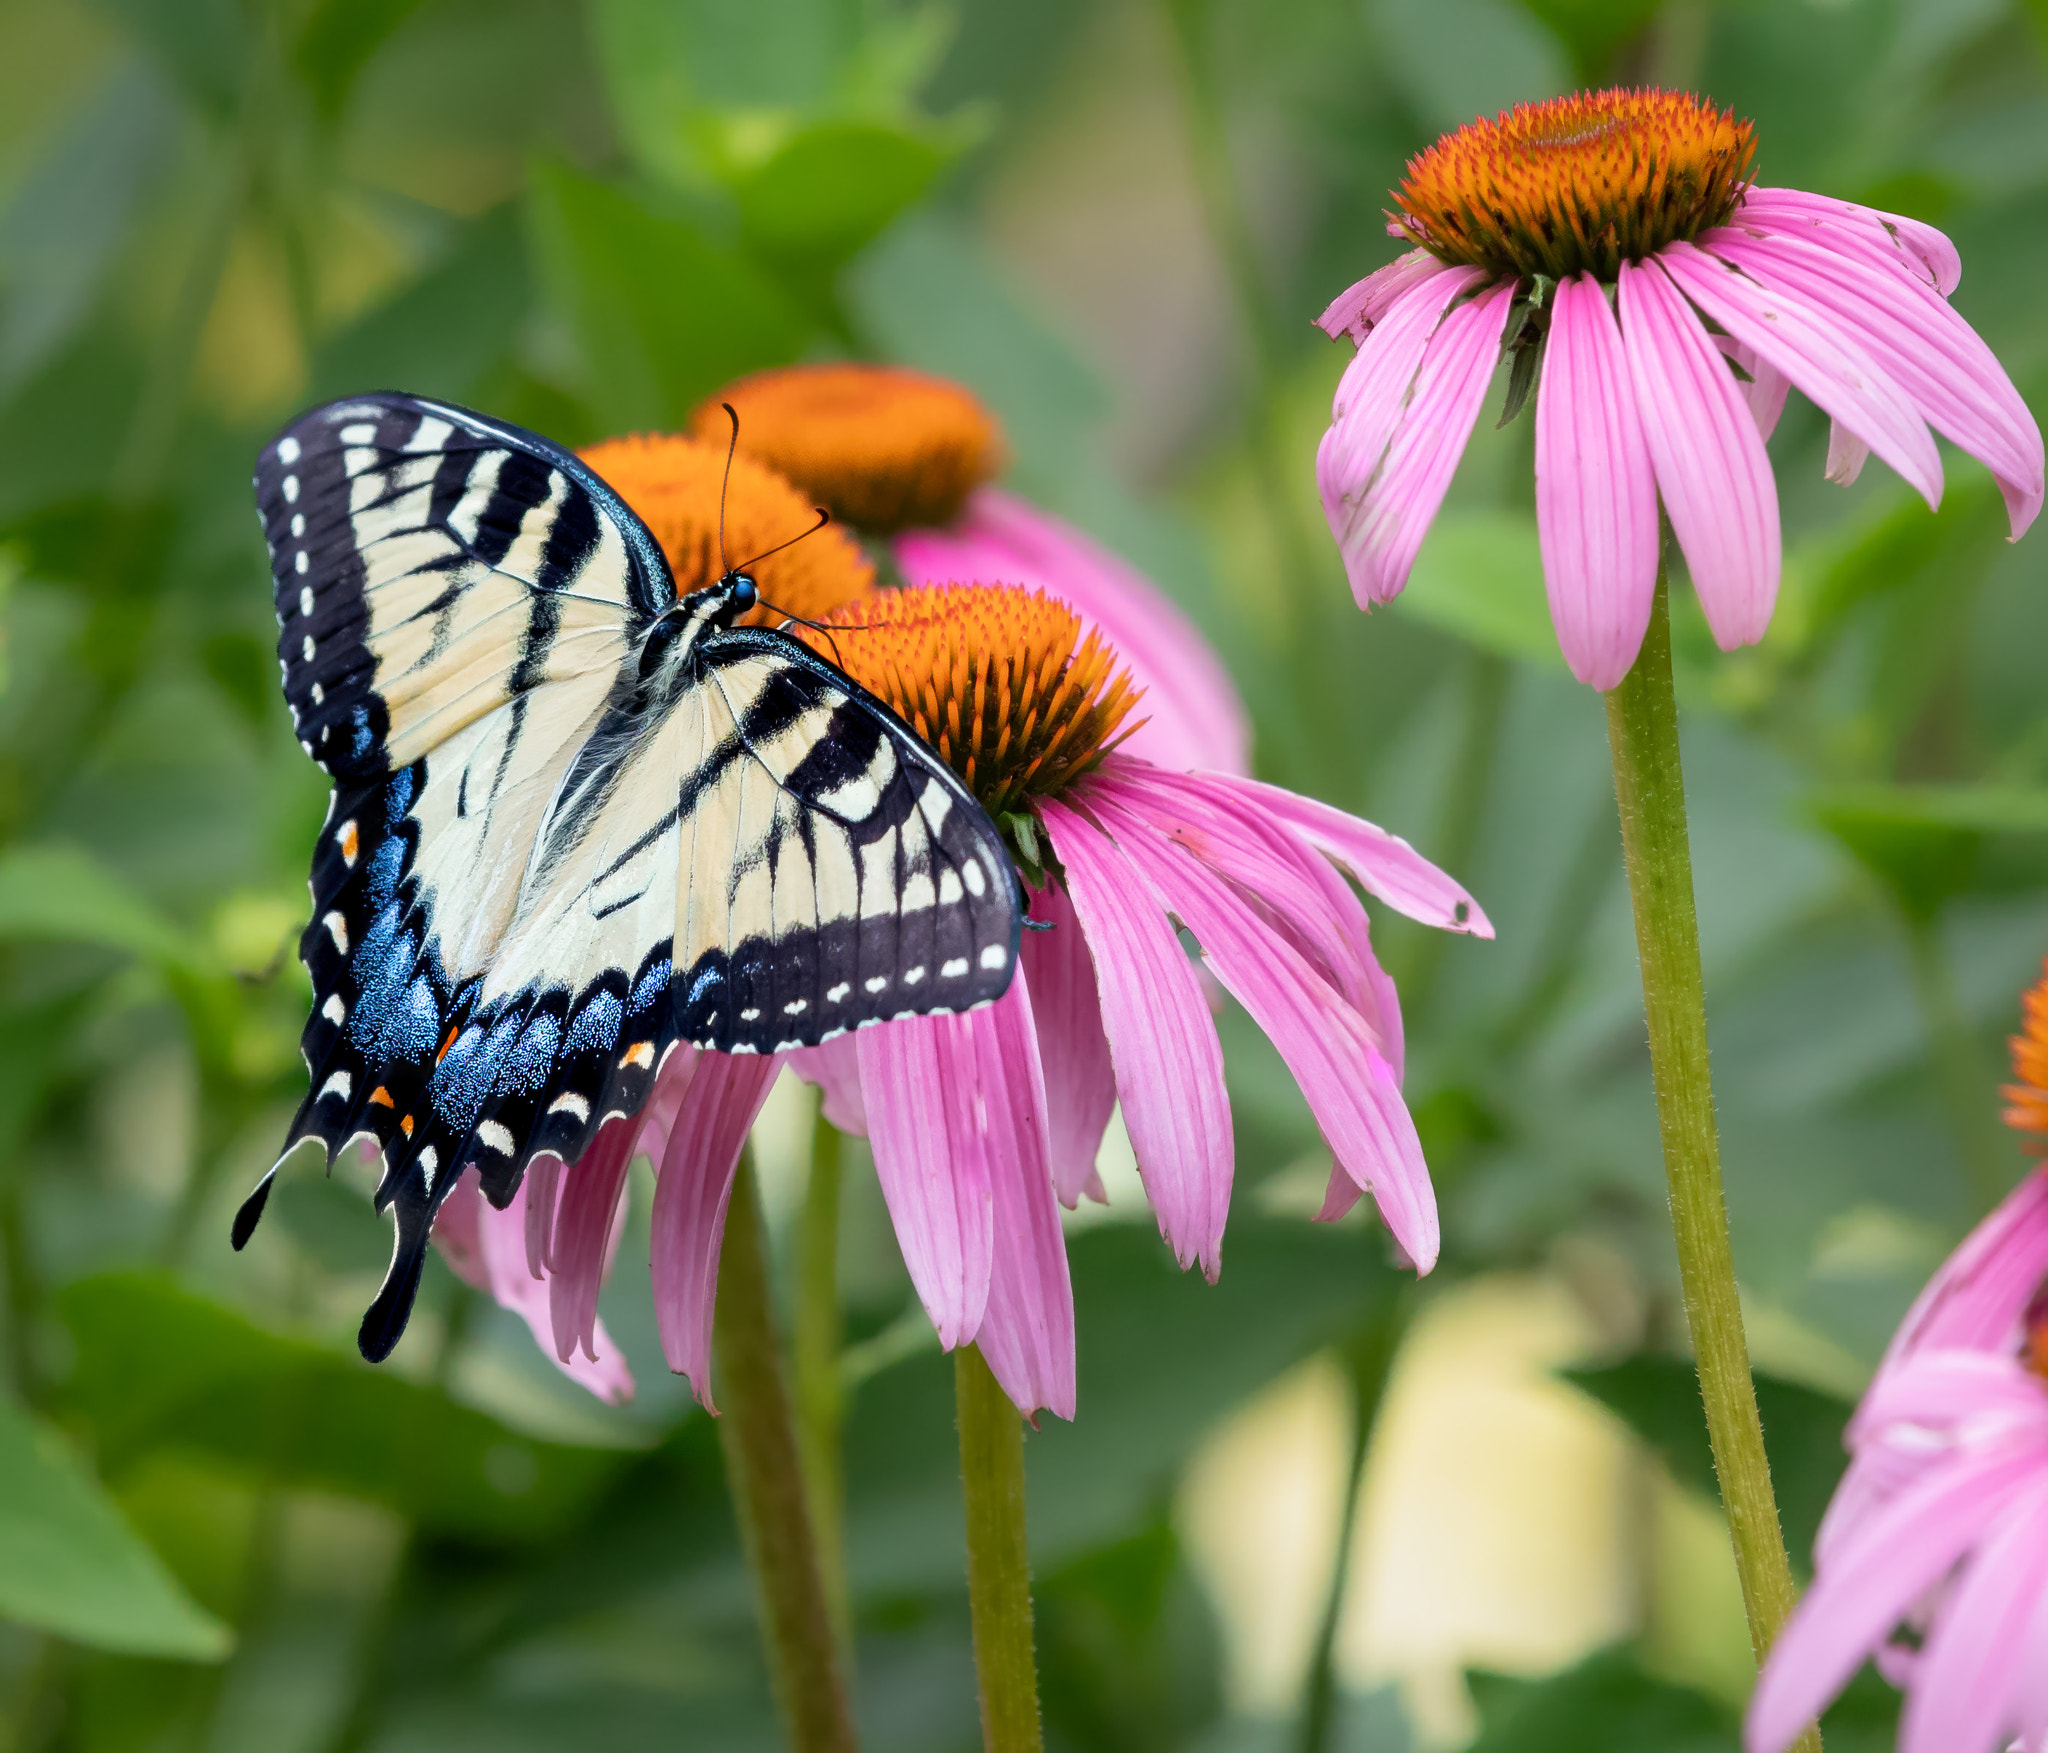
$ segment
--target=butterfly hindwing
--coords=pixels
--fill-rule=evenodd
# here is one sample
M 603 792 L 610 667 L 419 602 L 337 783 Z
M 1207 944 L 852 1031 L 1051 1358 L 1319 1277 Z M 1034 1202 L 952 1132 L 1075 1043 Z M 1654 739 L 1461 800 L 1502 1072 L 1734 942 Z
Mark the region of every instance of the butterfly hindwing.
M 263 453 L 256 481 L 276 587 L 285 693 L 302 741 L 337 782 L 312 865 L 313 916 L 300 946 L 315 992 L 303 1043 L 311 1084 L 286 1146 L 317 1138 L 329 1153 L 366 1136 L 384 1158 L 377 1204 L 395 1209 L 395 1257 L 360 1335 L 365 1354 L 381 1358 L 404 1329 L 438 1204 L 470 1165 L 501 1208 L 537 1153 L 575 1162 L 608 1117 L 637 1113 L 668 1055 L 685 1047 L 759 1053 L 812 1044 L 891 1016 L 967 1009 L 1001 994 L 1015 966 L 1022 899 L 1002 838 L 955 776 L 891 711 L 806 647 L 779 633 L 731 626 L 724 584 L 678 605 L 665 561 L 641 522 L 583 463 L 543 439 L 447 404 L 380 394 L 314 409 Z M 239 1247 L 261 1213 L 268 1177 L 236 1220 Z

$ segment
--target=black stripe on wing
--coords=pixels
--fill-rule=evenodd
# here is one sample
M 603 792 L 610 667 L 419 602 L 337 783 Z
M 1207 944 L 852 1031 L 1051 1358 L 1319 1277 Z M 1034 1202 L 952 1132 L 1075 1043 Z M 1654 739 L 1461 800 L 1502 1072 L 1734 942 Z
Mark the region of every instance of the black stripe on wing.
M 336 778 L 363 780 L 387 768 L 383 745 L 393 730 L 372 647 L 377 590 L 425 574 L 445 576 L 445 585 L 424 595 L 415 612 L 447 616 L 465 590 L 500 564 L 537 510 L 549 518 L 520 638 L 507 637 L 504 691 L 513 695 L 539 683 L 554 635 L 564 588 L 592 588 L 582 571 L 608 524 L 622 539 L 626 577 L 602 582 L 617 595 L 624 619 L 645 623 L 673 601 L 674 585 L 659 546 L 619 496 L 571 453 L 535 434 L 458 406 L 397 394 L 373 394 L 319 406 L 292 423 L 260 455 L 253 482 L 272 567 L 284 692 L 302 746 Z
M 957 776 L 889 707 L 801 644 L 776 631 L 745 626 L 705 636 L 696 647 L 701 686 L 724 688 L 737 727 L 682 784 L 683 798 L 701 810 L 709 786 L 738 787 L 751 766 L 764 773 L 788 805 L 765 840 L 745 846 L 730 878 L 734 897 L 764 863 L 780 917 L 751 918 L 736 906 L 726 941 L 677 971 L 676 1002 L 681 1039 L 727 1052 L 769 1052 L 816 1044 L 852 1029 L 907 1015 L 966 1011 L 1002 995 L 1015 970 L 1023 909 L 1021 889 L 1001 834 Z M 851 869 L 852 889 L 828 879 L 828 871 Z

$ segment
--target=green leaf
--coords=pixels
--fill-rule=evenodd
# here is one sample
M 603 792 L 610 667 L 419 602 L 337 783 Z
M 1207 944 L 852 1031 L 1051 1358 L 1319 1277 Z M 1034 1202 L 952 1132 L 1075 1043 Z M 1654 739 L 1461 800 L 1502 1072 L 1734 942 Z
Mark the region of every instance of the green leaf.
M 106 9 L 120 19 L 148 51 L 199 103 L 213 110 L 226 111 L 233 105 L 240 87 L 251 38 L 249 21 L 237 0 L 101 0 Z
M 1721 1704 L 1701 1693 L 1647 1675 L 1627 1650 L 1602 1651 L 1565 1672 L 1534 1682 L 1483 1674 L 1469 1676 L 1473 1695 L 1482 1715 L 1482 1731 L 1466 1753 L 1676 1753 L 1736 1753 L 1741 1741 L 1735 1719 Z
M 550 293 L 579 343 L 591 405 L 605 431 L 682 424 L 698 401 L 737 375 L 794 358 L 809 335 L 810 322 L 779 287 L 737 251 L 715 241 L 687 217 L 657 210 L 625 191 L 556 164 L 543 164 L 535 170 L 531 199 L 533 233 Z
M 827 121 L 798 130 L 760 163 L 729 178 L 748 240 L 768 255 L 809 265 L 837 265 L 873 240 L 893 219 L 923 196 L 957 147 L 940 131 L 856 120 Z
M 192 1660 L 221 1660 L 233 1642 L 229 1629 L 196 1603 L 130 1525 L 58 1431 L 0 1398 L 0 1616 L 78 1642 L 134 1654 Z
M 130 953 L 166 967 L 191 970 L 204 964 L 201 949 L 96 860 L 78 848 L 57 845 L 23 846 L 0 855 L 0 939 L 53 941 L 89 944 Z
M 1520 0 L 1525 9 L 1544 22 L 1569 49 L 1580 81 L 1590 85 L 1607 83 L 1613 71 L 1611 63 L 1628 38 L 1643 30 L 1659 10 L 1659 0 Z
M 114 1473 L 154 1448 L 173 1448 L 206 1455 L 253 1478 L 312 1487 L 386 1504 L 429 1529 L 475 1537 L 543 1539 L 580 1513 L 621 1462 L 617 1453 L 532 1440 L 422 1384 L 313 1342 L 273 1333 L 159 1275 L 113 1273 L 76 1281 L 59 1295 L 59 1311 L 78 1345 L 78 1361 L 66 1393 L 97 1431 L 104 1465 Z
M 1849 1402 L 1800 1383 L 1760 1374 L 1756 1379 L 1757 1398 L 1787 1543 L 1797 1562 L 1804 1566 L 1829 1499 L 1847 1463 L 1841 1436 L 1853 1408 Z M 1608 1366 L 1564 1371 L 1564 1377 L 1606 1406 L 1662 1456 L 1676 1480 L 1718 1501 L 1719 1495 L 1698 1383 L 1689 1360 L 1664 1355 L 1642 1354 Z
M 292 57 L 295 70 L 308 86 L 320 113 L 331 122 L 341 115 L 363 69 L 383 43 L 417 10 L 422 0 L 317 0 L 300 29 Z
M 1533 518 L 1503 512 L 1441 517 L 1423 544 L 1406 589 L 1394 600 L 1397 611 L 1491 652 L 1561 671 L 1564 664 L 1550 619 L 1541 558 Z
M 1849 787 L 1815 795 L 1807 805 L 1815 819 L 1890 890 L 1910 917 L 1930 920 L 1950 898 L 1971 885 L 1986 838 L 1997 835 L 2037 835 L 2048 831 L 2048 790 L 2013 788 L 1928 785 Z

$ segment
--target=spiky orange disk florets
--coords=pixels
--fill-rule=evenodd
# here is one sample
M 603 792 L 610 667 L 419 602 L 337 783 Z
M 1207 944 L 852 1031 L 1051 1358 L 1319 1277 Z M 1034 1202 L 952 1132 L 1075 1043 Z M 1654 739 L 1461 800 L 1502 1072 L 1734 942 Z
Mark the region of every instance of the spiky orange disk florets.
M 910 527 L 936 527 L 953 521 L 971 490 L 993 477 L 1003 463 L 1003 439 L 994 417 L 963 387 L 944 379 L 900 368 L 844 362 L 791 367 L 746 377 L 704 402 L 692 416 L 692 431 L 703 440 L 724 443 L 731 426 L 721 403 L 731 403 L 740 416 L 740 450 L 770 464 L 815 497 L 843 521 L 879 535 Z
M 894 708 L 958 773 L 992 817 L 1025 809 L 1032 797 L 1056 795 L 1096 765 L 1112 745 L 1139 695 L 1109 647 L 1066 606 L 1038 591 L 1016 586 L 947 584 L 891 590 L 840 613 L 833 636 L 807 635 L 814 647 L 839 659 L 850 674 Z
M 716 582 L 723 572 L 719 539 L 721 492 L 724 496 L 724 551 L 736 565 L 800 534 L 817 522 L 813 501 L 773 470 L 742 455 L 733 457 L 729 486 L 725 478 L 726 448 L 674 434 L 644 434 L 608 439 L 579 454 L 641 517 L 668 557 L 680 595 Z M 851 535 L 829 525 L 751 568 L 762 597 L 791 614 L 816 619 L 874 592 L 874 568 Z M 758 607 L 743 619 L 759 624 L 778 624 L 783 615 Z
M 2044 961 L 2044 977 L 2023 995 L 2023 1031 L 2009 1038 L 2015 1083 L 2002 1088 L 2008 1104 L 2004 1117 L 2008 1125 L 2025 1132 L 2048 1135 L 2048 961 Z
M 1687 94 L 1618 88 L 1519 106 L 1446 135 L 1409 163 L 1393 221 L 1412 238 L 1446 263 L 1478 265 L 1505 279 L 1591 272 L 1611 282 L 1623 261 L 1639 260 L 1675 239 L 1689 239 L 1727 219 L 1746 185 L 1754 148 L 1752 125 Z

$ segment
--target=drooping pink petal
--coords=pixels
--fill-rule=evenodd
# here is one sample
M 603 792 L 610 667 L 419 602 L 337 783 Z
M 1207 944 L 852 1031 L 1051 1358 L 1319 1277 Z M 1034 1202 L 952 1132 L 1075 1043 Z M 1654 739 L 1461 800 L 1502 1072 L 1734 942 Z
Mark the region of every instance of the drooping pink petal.
M 1211 775 L 1295 829 L 1321 852 L 1350 873 L 1368 893 L 1419 923 L 1489 939 L 1495 934 L 1489 920 L 1466 890 L 1413 849 L 1407 842 L 1372 823 L 1314 799 L 1263 782 Z
M 994 1232 L 989 1138 L 982 1124 L 974 1023 L 969 1016 L 926 1016 L 861 1030 L 855 1036 L 875 1167 L 907 1270 L 945 1350 L 971 1339 L 981 1324 L 989 1292 Z
M 1026 968 L 994 1005 L 957 1019 L 974 1037 L 978 1123 L 986 1141 L 993 1212 L 994 1249 L 986 1306 L 975 1341 L 998 1383 L 1026 1418 L 1043 1408 L 1072 1420 L 1076 1395 L 1074 1309 L 1066 1254 L 1048 1155 L 1048 1091 L 1039 1074 L 1038 1032 Z
M 1978 1548 L 1940 1610 L 1926 1642 L 1901 1718 L 1899 1753 L 1998 1753 L 2017 1729 L 2017 1682 L 2026 1665 L 2033 1607 L 2048 1593 L 2048 1471 L 2009 1505 L 1997 1529 Z
M 1376 1042 L 1392 1063 L 1400 1060 L 1400 1018 L 1372 951 L 1365 909 L 1328 861 L 1301 839 L 1241 795 L 1201 775 L 1168 773 L 1129 756 L 1112 755 L 1099 768 L 1092 783 L 1198 855 L 1272 912 L 1272 923 L 1286 934 L 1374 1030 Z
M 897 561 L 907 581 L 1008 583 L 1037 588 L 1064 602 L 1100 633 L 1145 692 L 1133 717 L 1144 719 L 1126 745 L 1167 765 L 1215 767 L 1232 772 L 1249 771 L 1250 723 L 1240 697 L 1219 657 L 1184 613 L 1144 573 L 1069 524 L 998 488 L 982 488 L 971 497 L 960 520 L 945 530 L 906 530 L 895 542 Z
M 1362 603 L 1383 604 L 1401 592 L 1466 446 L 1497 364 L 1502 337 L 1515 294 L 1513 283 L 1503 283 L 1450 310 L 1430 338 L 1397 425 L 1375 473 L 1339 529 L 1333 520 L 1353 588 Z
M 528 1196 L 522 1201 L 526 1216 L 524 1235 L 528 1272 L 538 1279 L 548 1271 L 551 1260 L 553 1219 L 557 1203 L 560 1180 L 566 1166 L 556 1153 L 542 1153 L 530 1161 L 521 1182 Z
M 1930 425 L 1989 468 L 2006 502 L 2014 540 L 2029 526 L 2043 501 L 2043 443 L 2039 427 L 1991 350 L 1962 317 L 1923 281 L 1893 269 L 1878 254 L 1826 248 L 1804 237 L 1726 228 L 1703 235 L 1701 247 L 1740 268 L 1758 282 L 1794 292 L 1843 328 L 1910 398 Z
M 474 1168 L 466 1168 L 437 1214 L 432 1238 L 459 1277 L 523 1319 L 539 1345 L 570 1378 L 602 1400 L 617 1404 L 633 1397 L 633 1375 L 601 1321 L 593 1321 L 589 1353 L 556 1358 L 547 1284 L 530 1271 L 526 1253 L 526 1203 L 529 1188 L 524 1181 L 505 1211 L 493 1209 L 480 1191 Z
M 2011 1353 L 1947 1350 L 1917 1352 L 1898 1366 L 1880 1371 L 1845 1433 L 1852 1445 L 1860 1445 L 1892 1425 L 1910 1425 L 1925 1430 L 1952 1424 L 1967 1424 L 1976 1429 L 1991 1421 L 2003 1432 L 2023 1433 L 2031 1426 L 2039 1438 L 2048 1443 L 2048 1384 L 2017 1366 Z
M 1589 275 L 1560 281 L 1555 293 L 1536 410 L 1535 457 L 1537 520 L 1548 597 L 1560 646 L 1575 677 L 1603 691 L 1616 686 L 1632 667 L 1649 620 L 1655 591 L 1660 534 L 1655 483 L 1617 322 L 1599 283 Z
M 1315 1215 L 1314 1221 L 1327 1223 L 1336 1221 L 1346 1215 L 1363 1195 L 1364 1190 L 1333 1157 L 1323 1203 Z
M 866 1136 L 867 1124 L 859 1077 L 857 1048 L 852 1034 L 844 1034 L 817 1047 L 793 1050 L 783 1057 L 797 1075 L 819 1088 L 824 1119 L 842 1133 L 854 1136 Z
M 1212 1282 L 1216 1276 L 1234 1163 L 1231 1115 L 1224 1085 L 1221 1045 L 1193 967 L 1170 923 L 1127 861 L 1093 823 L 1056 801 L 1040 804 L 1041 817 L 1066 873 L 1068 893 L 1091 955 L 1127 1133 L 1162 1233 L 1183 1269 L 1197 1259 Z
M 1738 388 L 1756 421 L 1760 436 L 1768 443 L 1780 419 L 1790 387 L 1790 380 L 1748 348 L 1727 335 L 1712 337 L 1716 345 L 1738 369 Z
M 1094 967 L 1079 919 L 1066 892 L 1055 883 L 1032 897 L 1032 920 L 1051 925 L 1051 930 L 1025 932 L 1020 949 L 1021 966 L 1029 983 L 1049 1118 L 1049 1148 L 1052 1183 L 1059 1201 L 1072 1209 L 1084 1194 L 1103 1198 L 1095 1164 L 1116 1102 L 1115 1072 L 1103 1023 Z
M 1950 1256 L 1915 1301 L 1888 1348 L 1880 1373 L 1890 1372 L 1915 1353 L 1927 1349 L 1977 1349 L 2011 1355 L 2016 1349 L 2020 1323 L 2034 1292 L 2048 1274 L 2048 1167 L 2031 1172 Z
M 549 1299 L 556 1357 L 566 1365 L 579 1348 L 594 1362 L 598 1295 L 615 1248 L 624 1207 L 626 1178 L 640 1127 L 636 1119 L 614 1119 L 604 1124 L 581 1158 L 564 1173 L 553 1222 L 550 1254 Z
M 1732 336 L 1773 365 L 1842 428 L 1877 454 L 1936 508 L 1942 491 L 1941 463 L 1931 433 L 1904 391 L 1829 314 L 1784 285 L 1764 285 L 1687 242 L 1675 241 L 1658 252 L 1658 264 L 1692 301 Z M 1831 454 L 1829 478 L 1842 480 Z
M 1361 346 L 1370 332 L 1382 319 L 1395 301 L 1412 287 L 1447 271 L 1444 265 L 1426 251 L 1418 247 L 1403 254 L 1342 292 L 1316 320 L 1316 325 L 1334 340 L 1347 335 Z
M 670 1369 L 687 1377 L 700 1404 L 715 1413 L 710 1376 L 712 1326 L 723 1228 L 734 1174 L 745 1140 L 782 1065 L 775 1056 L 700 1053 L 659 1161 L 651 1221 L 652 1286 L 658 1330 Z
M 1947 297 L 1954 293 L 1961 279 L 1960 254 L 1946 234 L 1923 222 L 1807 191 L 1758 187 L 1747 191 L 1733 222 L 1807 236 L 1826 247 L 1840 247 L 1844 241 L 1854 241 L 1883 254 L 1891 262 Z
M 1824 471 L 1825 478 L 1833 484 L 1844 486 L 1854 485 L 1870 452 L 1870 446 L 1840 422 L 1835 420 L 1830 427 L 1830 444 Z
M 1813 1720 L 1929 1586 L 1938 1581 L 2040 1470 L 2039 1455 L 2002 1449 L 1964 1458 L 1913 1486 L 1864 1523 L 1819 1574 L 1772 1649 L 1748 1709 L 1745 1738 L 1749 1753 L 1781 1753 L 1808 1721 Z
M 1364 561 L 1362 529 L 1367 497 L 1410 402 L 1411 393 L 1444 310 L 1456 297 L 1485 278 L 1477 268 L 1454 268 L 1420 280 L 1396 297 L 1342 376 L 1334 396 L 1332 420 L 1317 449 L 1317 479 L 1326 518 L 1344 559 L 1355 597 L 1366 608 L 1377 602 L 1368 589 L 1378 574 Z
M 1690 569 L 1696 591 L 1718 644 L 1725 650 L 1760 640 L 1769 623 L 1780 579 L 1781 543 L 1777 496 L 1762 439 L 1726 365 L 1685 298 L 1653 260 L 1621 265 L 1620 312 L 1630 374 L 1660 494 Z
M 1434 1265 L 1439 1246 L 1436 1204 L 1416 1133 L 1390 1066 L 1374 1045 L 1359 1016 L 1291 946 L 1271 932 L 1217 874 L 1181 846 L 1093 786 L 1081 794 L 1159 899 L 1193 933 L 1217 976 L 1263 1030 L 1287 1063 L 1337 1159 L 1361 1186 L 1372 1192 L 1390 1231 L 1424 1273 Z

